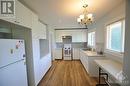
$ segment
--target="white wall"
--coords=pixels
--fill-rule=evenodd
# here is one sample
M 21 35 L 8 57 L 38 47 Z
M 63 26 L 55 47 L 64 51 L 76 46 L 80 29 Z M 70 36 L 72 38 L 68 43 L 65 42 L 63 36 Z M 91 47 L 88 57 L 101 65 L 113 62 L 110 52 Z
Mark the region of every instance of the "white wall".
M 129 84 L 125 86 L 130 86 L 130 66 L 129 68 L 130 64 L 130 0 L 126 0 L 126 31 L 125 40 L 126 38 L 125 43 L 125 49 L 124 62 L 124 72 L 126 75 L 128 79 L 129 83 Z
M 105 45 L 105 26 L 108 24 L 118 20 L 125 17 L 125 0 L 122 2 L 122 3 L 114 8 L 103 17 L 97 21 L 95 21 L 92 25 L 88 26 L 89 30 L 97 28 L 96 29 L 96 43 L 103 43 L 101 44 Z M 108 54 L 105 55 L 110 58 L 111 56 L 113 60 L 114 59 L 119 61 L 122 62 L 123 60 L 123 58 L 118 58 L 118 56 L 115 56 Z

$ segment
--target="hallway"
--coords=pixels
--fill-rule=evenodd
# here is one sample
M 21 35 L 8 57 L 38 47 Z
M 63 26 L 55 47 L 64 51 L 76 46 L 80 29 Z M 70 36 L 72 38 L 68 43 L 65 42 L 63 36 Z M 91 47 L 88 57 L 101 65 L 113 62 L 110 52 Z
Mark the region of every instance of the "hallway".
M 95 86 L 97 82 L 98 82 L 96 78 L 90 78 L 89 75 L 88 75 L 80 61 L 65 61 L 57 60 L 53 62 L 52 66 L 48 72 L 45 76 L 41 81 L 38 86 Z

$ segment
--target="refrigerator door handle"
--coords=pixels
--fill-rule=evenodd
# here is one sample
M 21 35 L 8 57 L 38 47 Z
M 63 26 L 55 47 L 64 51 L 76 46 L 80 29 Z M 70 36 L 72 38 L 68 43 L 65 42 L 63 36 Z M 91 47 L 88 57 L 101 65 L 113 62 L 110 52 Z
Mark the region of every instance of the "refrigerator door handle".
M 26 56 L 26 54 L 23 54 L 24 59 Z
M 8 64 L 2 67 L 0 67 L 0 69 L 4 68 L 10 65 L 17 63 L 21 61 L 24 61 L 26 59 L 22 59 L 13 63 Z M 25 66 L 26 64 L 26 60 L 24 64 Z

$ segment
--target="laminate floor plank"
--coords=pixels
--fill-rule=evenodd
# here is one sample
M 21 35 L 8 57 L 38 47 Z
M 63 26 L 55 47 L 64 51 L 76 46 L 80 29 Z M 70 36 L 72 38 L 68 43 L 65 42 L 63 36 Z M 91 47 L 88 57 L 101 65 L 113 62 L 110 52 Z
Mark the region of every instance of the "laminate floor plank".
M 55 60 L 57 61 L 53 61 L 52 66 L 50 69 L 40 82 L 38 86 L 96 86 L 97 82 L 98 82 L 97 78 L 95 78 L 89 77 L 88 73 L 86 71 L 80 61 L 71 61 Z

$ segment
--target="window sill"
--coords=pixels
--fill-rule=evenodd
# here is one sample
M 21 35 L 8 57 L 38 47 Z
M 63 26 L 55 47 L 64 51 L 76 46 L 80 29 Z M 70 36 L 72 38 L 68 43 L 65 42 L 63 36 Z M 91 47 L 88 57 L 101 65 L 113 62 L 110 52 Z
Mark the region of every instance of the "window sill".
M 125 54 L 117 51 L 106 49 L 105 48 L 105 53 L 107 53 L 120 58 L 123 58 L 124 55 Z
M 88 47 L 93 48 L 95 48 L 95 45 L 88 45 Z

